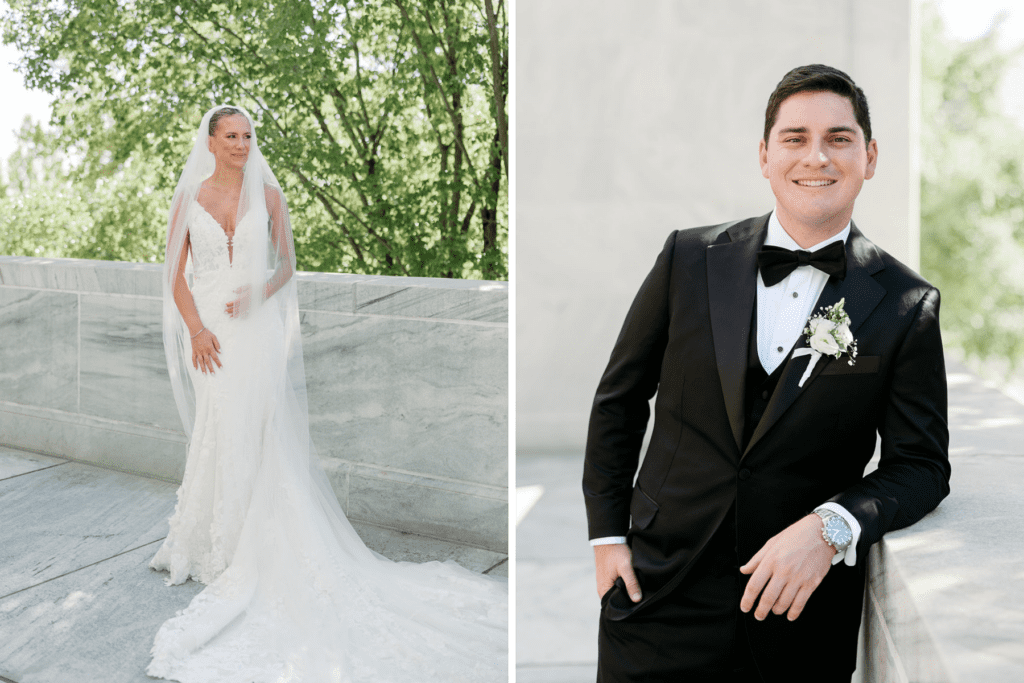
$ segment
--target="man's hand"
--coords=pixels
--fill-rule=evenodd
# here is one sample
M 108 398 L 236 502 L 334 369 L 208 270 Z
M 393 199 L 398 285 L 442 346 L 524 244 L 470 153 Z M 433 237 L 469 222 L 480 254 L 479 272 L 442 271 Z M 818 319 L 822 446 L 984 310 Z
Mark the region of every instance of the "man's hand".
M 613 585 L 617 577 L 622 577 L 625 583 L 626 588 L 633 602 L 640 602 L 642 594 L 636 577 L 631 564 L 631 552 L 629 546 L 625 544 L 605 544 L 594 546 L 597 586 L 598 596 L 602 597 Z
M 800 615 L 810 596 L 820 583 L 828 571 L 836 551 L 822 537 L 823 522 L 819 516 L 812 513 L 788 527 L 768 541 L 740 570 L 743 574 L 752 574 L 741 600 L 740 607 L 743 612 L 749 612 L 754 606 L 757 596 L 762 594 L 754 616 L 759 620 L 764 620 L 770 610 L 780 616 L 788 611 L 788 620 L 793 621 Z

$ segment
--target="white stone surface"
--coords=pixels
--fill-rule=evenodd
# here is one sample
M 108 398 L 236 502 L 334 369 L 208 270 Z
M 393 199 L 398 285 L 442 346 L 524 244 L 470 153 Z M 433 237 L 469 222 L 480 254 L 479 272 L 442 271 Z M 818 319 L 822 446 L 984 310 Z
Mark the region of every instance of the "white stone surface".
M 148 564 L 167 528 L 167 518 L 174 506 L 176 485 L 7 448 L 0 448 L 0 555 L 0 676 L 19 683 L 64 683 L 73 682 L 140 683 L 151 680 L 143 674 L 154 635 L 162 622 L 187 605 L 203 586 L 191 581 L 170 588 L 163 584 L 165 574 L 149 570 Z M 508 578 L 507 555 L 355 522 L 354 527 L 370 548 L 396 561 L 454 561 L 474 571 Z
M 68 411 L 76 411 L 78 404 L 78 354 L 77 331 L 79 310 L 78 297 L 71 293 L 9 288 L 0 288 L 0 333 L 4 342 L 0 345 L 0 399 Z
M 508 283 L 319 273 L 297 273 L 311 418 L 311 434 L 344 508 L 371 523 L 504 552 L 507 541 L 508 357 Z M 160 265 L 0 256 L 0 444 L 30 449 L 127 472 L 178 482 L 184 470 L 185 440 L 168 381 L 161 341 Z
M 364 542 L 375 551 L 397 562 L 422 563 L 432 561 L 453 561 L 474 572 L 508 578 L 508 555 L 472 547 L 379 527 L 356 521 L 353 526 Z
M 0 401 L 0 442 L 15 447 L 28 448 L 55 455 L 95 464 L 120 471 L 148 476 L 179 483 L 183 475 L 186 449 L 184 433 L 179 430 L 167 430 L 115 420 Z
M 910 681 L 953 683 L 1008 683 L 1024 681 L 1024 518 L 1020 513 L 1024 506 L 1024 406 L 989 387 L 959 363 L 949 362 L 946 369 L 950 380 L 951 494 L 936 510 L 913 527 L 887 534 L 881 543 L 872 549 L 867 611 L 870 620 L 865 657 L 868 681 L 898 680 L 902 670 Z
M 910 3 L 872 0 L 823 3 L 806 0 L 730 0 L 710 3 L 699 0 L 649 0 L 640 4 L 608 0 L 561 0 L 557 2 L 520 2 L 517 6 L 516 114 L 517 442 L 519 449 L 581 449 L 593 393 L 629 305 L 670 231 L 763 214 L 774 208 L 774 199 L 758 165 L 757 154 L 767 97 L 789 68 L 819 61 L 846 70 L 867 93 L 880 152 L 877 175 L 866 183 L 853 218 L 868 237 L 911 265 L 917 264 L 916 179 L 911 178 L 913 124 Z
M 0 509 L 7 523 L 0 546 L 0 595 L 7 595 L 53 579 L 66 573 L 162 538 L 167 533 L 167 521 L 174 508 L 174 486 L 167 483 L 105 470 L 75 462 L 67 462 L 62 465 L 33 472 L 27 475 L 0 481 Z
M 193 582 L 171 587 L 164 586 L 162 575 L 145 566 L 158 546 L 154 543 L 15 594 L 0 597 L 0 673 L 18 683 L 67 683 L 73 681 L 101 681 L 105 683 L 153 683 L 144 673 L 153 637 L 162 623 L 187 605 L 203 586 Z
M 162 341 L 162 305 L 159 300 L 137 297 L 116 297 L 94 294 L 82 294 L 81 299 L 80 341 L 81 345 L 80 412 L 119 421 L 180 431 L 181 421 L 173 398 Z
M 543 493 L 516 528 L 516 680 L 522 683 L 591 683 L 596 675 L 598 619 L 600 608 L 594 576 L 592 553 L 587 537 L 586 516 L 580 484 L 582 473 L 582 456 L 562 454 L 537 455 L 519 455 L 516 466 L 516 486 L 543 486 Z
M 0 286 L 84 292 L 98 292 L 158 298 L 162 295 L 160 276 L 162 266 L 158 264 L 95 261 L 91 260 L 2 256 L 0 260 Z
M 911 680 L 1001 683 L 1024 681 L 1024 524 L 1020 512 L 1024 499 L 1017 484 L 1024 476 L 1024 456 L 978 456 L 959 459 L 955 464 L 952 494 L 937 511 L 910 529 L 888 534 L 883 547 L 873 553 L 872 588 L 875 600 L 881 606 L 901 664 Z M 886 581 L 877 576 L 884 572 Z
M 445 486 L 446 482 L 384 472 L 368 470 L 364 467 L 358 467 L 350 474 L 347 515 L 352 519 L 387 527 L 488 549 L 501 551 L 507 546 L 508 504 L 505 491 L 497 488 L 487 489 L 480 487 L 475 492 L 467 492 L 455 486 Z
M 482 285 L 477 291 L 454 289 L 440 290 L 436 288 L 367 283 L 356 286 L 356 310 L 361 313 L 371 314 L 497 322 L 507 322 L 508 308 L 507 286 L 502 284 Z
M 0 446 L 0 481 L 42 469 L 66 463 L 64 459 L 23 451 Z
M 460 324 L 314 311 L 303 312 L 303 342 L 310 406 L 310 428 L 321 455 L 493 485 L 507 485 L 506 459 L 492 456 L 507 451 L 507 326 Z

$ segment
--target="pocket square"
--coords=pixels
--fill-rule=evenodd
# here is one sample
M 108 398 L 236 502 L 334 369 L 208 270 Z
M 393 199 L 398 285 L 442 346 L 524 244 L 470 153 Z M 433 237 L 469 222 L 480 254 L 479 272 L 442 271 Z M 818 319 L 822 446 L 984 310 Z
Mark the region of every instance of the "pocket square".
M 854 366 L 849 365 L 849 358 L 845 357 L 837 359 L 830 359 L 830 362 L 821 371 L 820 375 L 835 375 L 878 373 L 880 356 L 860 356 L 856 358 Z

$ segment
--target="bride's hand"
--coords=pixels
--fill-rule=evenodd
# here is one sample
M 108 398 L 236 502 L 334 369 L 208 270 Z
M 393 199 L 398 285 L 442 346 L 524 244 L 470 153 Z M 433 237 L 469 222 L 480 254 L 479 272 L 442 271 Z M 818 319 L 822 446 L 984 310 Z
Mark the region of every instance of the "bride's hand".
M 239 296 L 233 301 L 227 303 L 225 311 L 230 317 L 234 318 L 244 316 L 249 310 L 251 295 L 251 286 L 245 285 L 233 291 Z
M 223 366 L 217 357 L 220 350 L 219 342 L 216 336 L 211 332 L 204 328 L 191 340 L 192 346 L 192 360 L 194 368 L 201 370 L 205 374 L 214 372 L 214 362 L 218 368 Z

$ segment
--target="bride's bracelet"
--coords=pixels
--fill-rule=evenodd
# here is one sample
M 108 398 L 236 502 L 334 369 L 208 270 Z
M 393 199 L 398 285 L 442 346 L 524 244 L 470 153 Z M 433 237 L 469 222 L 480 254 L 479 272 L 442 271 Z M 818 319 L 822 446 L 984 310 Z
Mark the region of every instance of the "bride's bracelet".
M 195 339 L 200 333 L 206 329 L 205 327 L 202 327 L 199 331 L 190 337 L 191 339 Z

